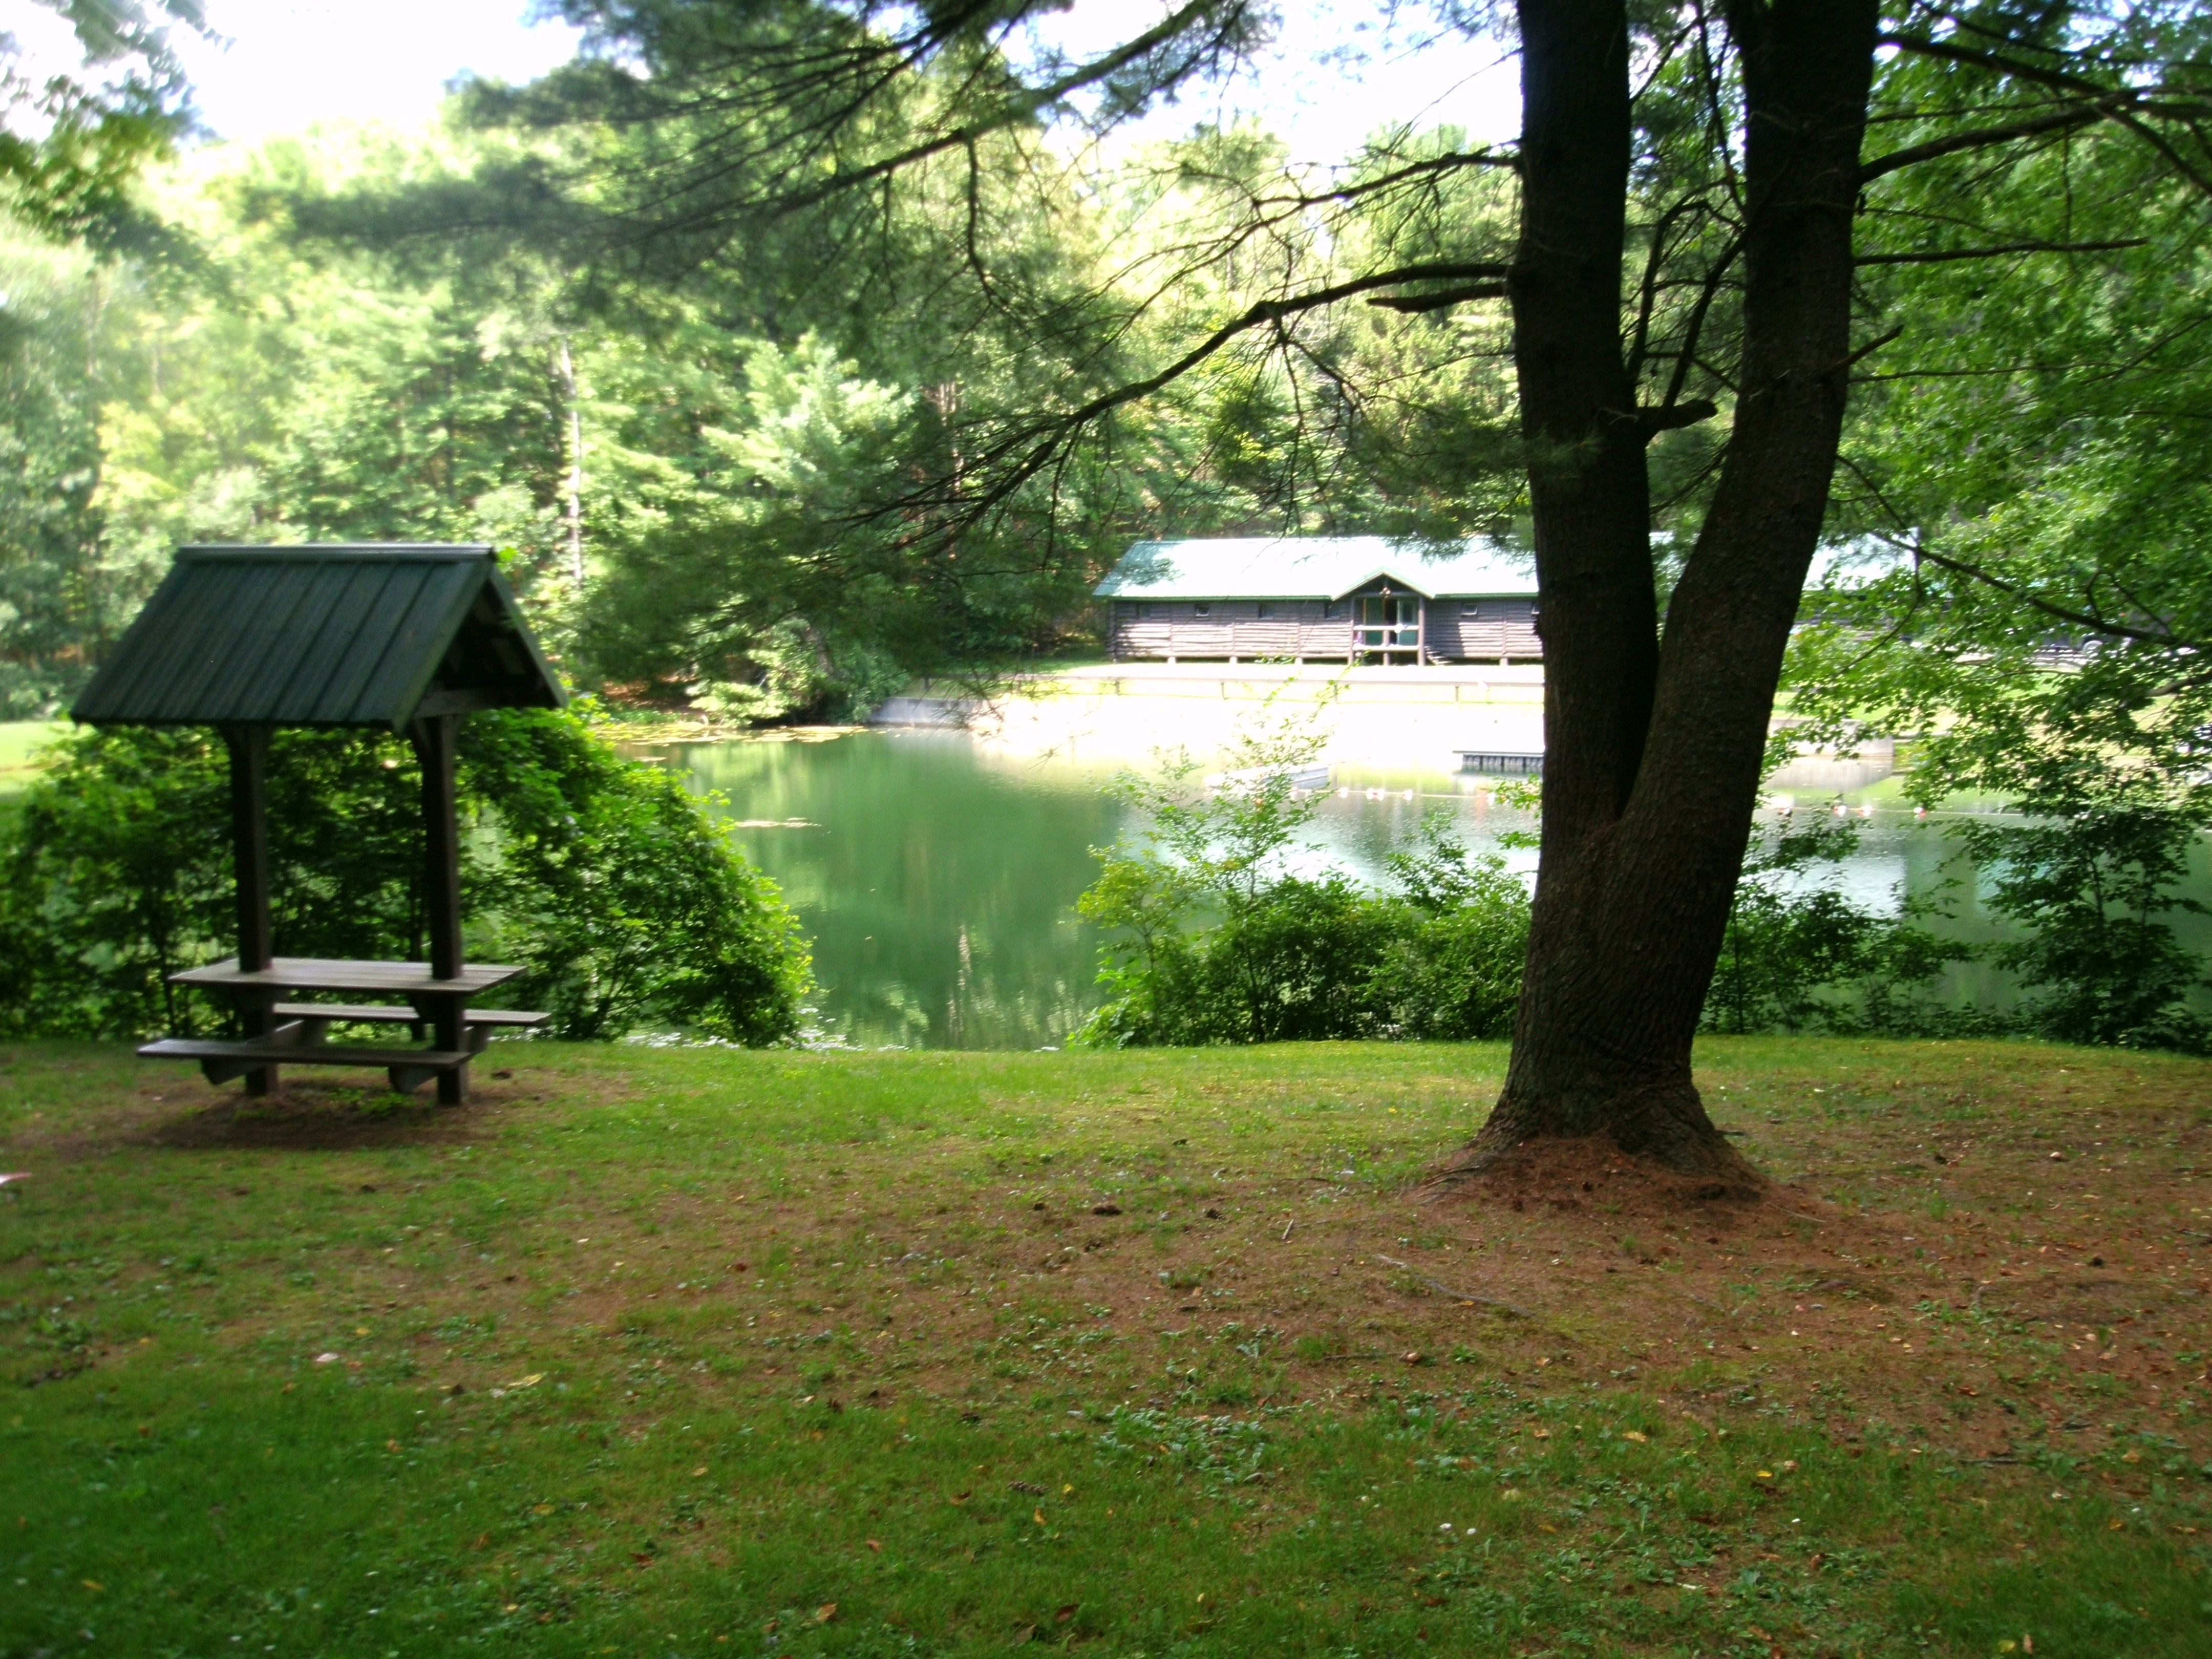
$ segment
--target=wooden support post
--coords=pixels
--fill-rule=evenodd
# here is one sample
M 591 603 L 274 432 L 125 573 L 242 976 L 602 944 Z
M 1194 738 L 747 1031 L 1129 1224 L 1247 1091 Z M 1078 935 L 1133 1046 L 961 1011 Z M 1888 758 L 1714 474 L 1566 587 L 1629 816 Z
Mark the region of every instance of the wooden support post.
M 421 718 L 413 724 L 412 740 L 421 764 L 427 866 L 426 893 L 432 975 L 438 980 L 458 977 L 463 966 L 460 905 L 459 830 L 455 780 L 456 714 L 441 714 Z M 465 1048 L 465 996 L 427 996 L 422 1004 L 432 1024 L 435 1048 L 457 1051 Z M 460 1104 L 466 1097 L 465 1066 L 440 1073 L 437 1096 L 443 1104 Z
M 264 725 L 223 726 L 222 734 L 228 751 L 235 880 L 238 963 L 241 971 L 264 971 L 274 959 L 266 828 L 265 762 L 270 729 Z M 245 1036 L 255 1039 L 268 1035 L 271 996 L 263 997 L 246 992 L 237 997 L 237 1006 Z M 278 1068 L 272 1064 L 244 1073 L 245 1092 L 252 1097 L 273 1093 L 278 1083 Z

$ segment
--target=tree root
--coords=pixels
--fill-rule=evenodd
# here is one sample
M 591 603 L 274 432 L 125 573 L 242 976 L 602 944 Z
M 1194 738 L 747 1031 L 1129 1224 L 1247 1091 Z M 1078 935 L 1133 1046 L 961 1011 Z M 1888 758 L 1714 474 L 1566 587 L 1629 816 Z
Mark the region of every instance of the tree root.
M 1546 1142 L 1605 1140 L 1622 1155 L 1685 1182 L 1692 1198 L 1755 1200 L 1766 1194 L 1768 1182 L 1711 1123 L 1694 1089 L 1686 1084 L 1598 1099 L 1563 1102 L 1532 1100 L 1509 1089 L 1474 1140 L 1434 1167 L 1423 1184 L 1428 1195 L 1439 1196 L 1491 1173 L 1510 1160 L 1517 1164 L 1540 1164 Z
M 1716 1135 L 1706 1144 L 1669 1147 L 1671 1157 L 1654 1147 L 1626 1146 L 1618 1138 L 1606 1134 L 1574 1136 L 1527 1133 L 1509 1139 L 1486 1130 L 1473 1142 L 1431 1167 L 1414 1190 L 1417 1201 L 1432 1202 L 1481 1182 L 1486 1177 L 1540 1176 L 1544 1170 L 1547 1143 L 1565 1155 L 1572 1148 L 1601 1145 L 1626 1162 L 1642 1166 L 1649 1176 L 1680 1190 L 1680 1197 L 1692 1200 L 1759 1200 L 1771 1191 L 1765 1178 L 1725 1140 Z

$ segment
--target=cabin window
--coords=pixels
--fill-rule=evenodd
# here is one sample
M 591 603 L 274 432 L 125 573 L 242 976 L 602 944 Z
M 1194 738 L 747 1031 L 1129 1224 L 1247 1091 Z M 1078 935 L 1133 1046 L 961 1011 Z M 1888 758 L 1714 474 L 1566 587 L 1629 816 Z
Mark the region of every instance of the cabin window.
M 1256 612 L 1258 617 L 1263 619 L 1271 618 L 1274 613 L 1274 606 L 1269 602 L 1261 602 L 1257 605 Z
M 1193 610 L 1194 616 L 1201 617 L 1210 616 L 1211 612 L 1211 605 L 1201 604 L 1194 605 Z

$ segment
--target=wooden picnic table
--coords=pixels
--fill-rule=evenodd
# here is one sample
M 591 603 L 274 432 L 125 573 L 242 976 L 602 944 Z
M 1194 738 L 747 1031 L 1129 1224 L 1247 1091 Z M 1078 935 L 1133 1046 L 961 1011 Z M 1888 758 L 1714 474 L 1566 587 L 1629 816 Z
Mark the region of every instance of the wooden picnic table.
M 263 968 L 244 969 L 234 957 L 168 975 L 170 982 L 216 992 L 230 998 L 249 1034 L 243 1040 L 172 1038 L 148 1043 L 137 1051 L 143 1057 L 197 1060 L 210 1083 L 245 1075 L 259 1083 L 258 1093 L 275 1088 L 277 1062 L 382 1066 L 394 1088 L 407 1091 L 435 1079 L 441 1102 L 458 1103 L 465 1097 L 465 1063 L 487 1043 L 494 1025 L 534 1026 L 546 1022 L 544 1013 L 469 1010 L 470 1000 L 525 972 L 518 965 L 472 963 L 441 976 L 428 963 L 274 957 Z M 404 1023 L 433 1034 L 428 1047 L 339 1045 L 323 1041 L 332 1021 Z M 401 1006 L 289 1002 L 287 996 L 307 992 L 364 994 L 404 1000 Z
M 459 996 L 465 1001 L 525 972 L 517 965 L 466 963 L 450 977 L 438 978 L 428 963 L 273 957 L 266 968 L 242 970 L 234 957 L 202 967 L 170 975 L 168 981 L 232 993 L 302 991 L 379 994 L 407 997 L 419 995 Z

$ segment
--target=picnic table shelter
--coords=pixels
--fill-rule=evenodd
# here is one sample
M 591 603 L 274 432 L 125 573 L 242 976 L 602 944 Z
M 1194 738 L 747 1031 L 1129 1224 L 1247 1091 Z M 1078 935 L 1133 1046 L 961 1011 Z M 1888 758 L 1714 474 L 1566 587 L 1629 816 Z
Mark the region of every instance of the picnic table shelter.
M 544 1013 L 471 1009 L 471 1000 L 523 972 L 520 967 L 463 961 L 454 751 L 459 720 L 476 709 L 563 706 L 566 696 L 526 623 L 489 544 L 188 545 L 70 711 L 88 725 L 214 726 L 228 745 L 236 885 L 237 954 L 170 978 L 228 997 L 238 1015 L 242 1039 L 167 1038 L 140 1048 L 142 1056 L 198 1060 L 211 1083 L 242 1076 L 249 1095 L 271 1092 L 282 1062 L 384 1067 L 394 1088 L 410 1091 L 434 1078 L 443 1103 L 465 1099 L 467 1063 L 498 1027 L 543 1024 Z M 270 733 L 279 726 L 384 728 L 409 738 L 421 763 L 429 962 L 357 962 L 281 957 L 273 955 L 265 779 Z M 428 1046 L 334 1044 L 324 1040 L 332 1023 L 404 1024 L 429 1036 Z M 293 1001 L 309 993 L 399 999 L 371 1004 Z

